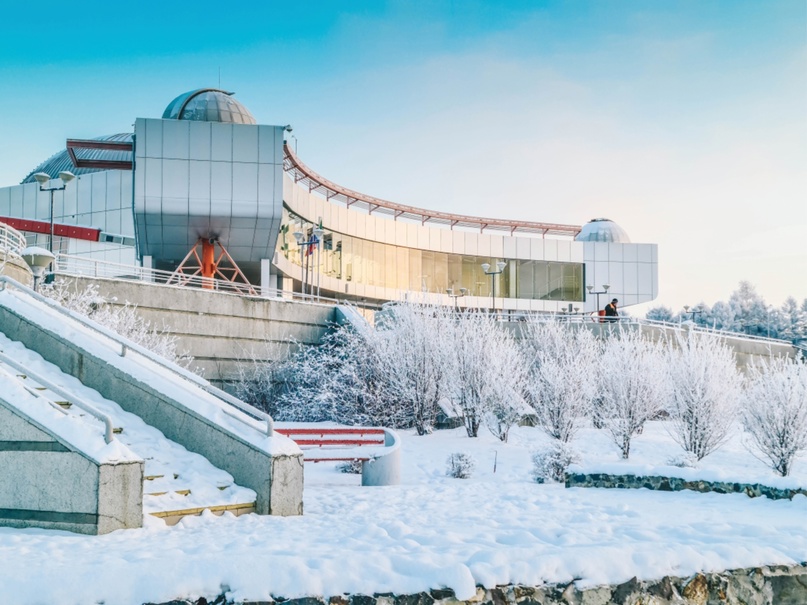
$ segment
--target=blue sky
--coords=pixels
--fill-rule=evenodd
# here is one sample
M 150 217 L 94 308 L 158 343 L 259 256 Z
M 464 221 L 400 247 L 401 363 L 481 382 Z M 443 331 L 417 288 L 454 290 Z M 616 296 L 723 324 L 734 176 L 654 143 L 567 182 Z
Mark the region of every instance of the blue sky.
M 660 244 L 660 303 L 675 306 L 727 299 L 742 278 L 751 281 L 768 302 L 779 305 L 786 295 L 807 298 L 807 253 L 803 242 L 807 227 L 807 4 L 802 0 L 778 2 L 647 1 L 641 2 L 402 2 L 210 3 L 43 3 L 33 11 L 17 6 L 4 8 L 5 23 L 17 23 L 0 37 L 0 76 L 4 118 L 0 123 L 0 186 L 13 184 L 72 137 L 81 138 L 130 131 L 135 117 L 159 117 L 172 98 L 189 89 L 219 85 L 235 92 L 261 123 L 292 124 L 300 157 L 319 173 L 345 186 L 401 203 L 477 215 L 579 224 L 603 215 L 622 225 L 634 240 Z

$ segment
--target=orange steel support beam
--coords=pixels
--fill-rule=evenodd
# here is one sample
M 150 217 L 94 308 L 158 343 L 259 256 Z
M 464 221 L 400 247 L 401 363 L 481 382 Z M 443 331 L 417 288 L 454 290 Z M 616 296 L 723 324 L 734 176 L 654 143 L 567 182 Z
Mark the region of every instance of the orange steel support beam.
M 199 238 L 183 260 L 166 282 L 166 284 L 191 285 L 199 285 L 204 289 L 212 290 L 221 288 L 255 296 L 257 293 L 225 248 L 218 240 L 209 238 Z M 202 248 L 201 257 L 198 250 L 200 244 Z M 220 253 L 216 259 L 217 247 Z
M 203 280 L 202 287 L 205 289 L 214 289 L 213 279 L 215 275 L 217 267 L 217 263 L 215 261 L 215 247 L 213 242 L 208 239 L 202 239 L 202 252 L 201 273 Z

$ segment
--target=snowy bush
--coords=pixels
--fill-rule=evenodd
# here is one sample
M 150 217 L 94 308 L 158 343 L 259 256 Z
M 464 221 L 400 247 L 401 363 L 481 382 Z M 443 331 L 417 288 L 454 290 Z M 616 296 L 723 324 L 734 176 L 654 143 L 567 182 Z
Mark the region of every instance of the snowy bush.
M 533 466 L 533 474 L 534 478 L 538 483 L 553 482 L 564 482 L 566 473 L 570 465 L 579 462 L 579 456 L 571 447 L 568 443 L 557 440 L 552 440 L 551 444 L 540 450 L 535 451 L 532 456 Z
M 636 331 L 621 331 L 606 341 L 600 360 L 598 376 L 598 394 L 593 411 L 595 426 L 606 428 L 625 460 L 629 457 L 632 436 L 641 433 L 645 423 L 657 416 L 664 405 L 667 391 L 667 378 L 665 356 L 660 344 L 651 342 Z
M 742 415 L 743 425 L 750 437 L 753 448 L 770 467 L 782 476 L 788 476 L 798 455 L 807 449 L 807 365 L 785 359 L 774 359 L 769 365 L 752 367 L 749 371 L 749 384 L 743 396 Z
M 490 431 L 502 441 L 506 441 L 511 427 L 517 423 L 527 410 L 522 396 L 526 369 L 520 351 L 511 333 L 505 329 L 488 313 L 469 311 L 458 317 L 454 329 L 453 363 L 445 374 L 452 386 L 450 390 L 455 410 L 462 418 L 469 437 L 477 437 L 480 423 L 484 422 Z
M 721 446 L 728 436 L 736 415 L 736 402 L 740 394 L 741 377 L 737 371 L 733 352 L 714 335 L 690 331 L 686 336 L 678 337 L 677 346 L 668 348 L 668 364 L 670 380 L 669 412 L 670 416 L 669 428 L 671 436 L 686 452 L 691 452 L 699 460 Z
M 116 305 L 101 296 L 97 284 L 91 284 L 82 290 L 78 290 L 65 280 L 58 279 L 52 283 L 42 285 L 39 290 L 41 294 L 57 302 L 67 309 L 85 316 L 160 356 L 185 368 L 190 368 L 194 358 L 177 350 L 178 338 L 170 333 L 166 327 L 158 328 L 140 316 L 136 311 L 136 306 L 130 304 Z
M 336 466 L 337 470 L 342 473 L 351 474 L 361 474 L 363 462 L 357 459 L 353 459 L 355 460 L 346 461 Z
M 695 468 L 698 464 L 698 458 L 692 452 L 685 452 L 667 460 L 667 465 L 682 468 Z
M 470 478 L 475 468 L 476 464 L 472 456 L 466 453 L 459 452 L 448 455 L 446 475 L 455 478 L 461 479 Z
M 528 323 L 523 332 L 522 345 L 527 368 L 525 391 L 527 401 L 534 411 L 537 425 L 553 438 L 566 442 L 571 440 L 588 413 L 595 395 L 598 345 L 590 331 L 584 329 L 576 330 L 566 324 L 536 320 Z

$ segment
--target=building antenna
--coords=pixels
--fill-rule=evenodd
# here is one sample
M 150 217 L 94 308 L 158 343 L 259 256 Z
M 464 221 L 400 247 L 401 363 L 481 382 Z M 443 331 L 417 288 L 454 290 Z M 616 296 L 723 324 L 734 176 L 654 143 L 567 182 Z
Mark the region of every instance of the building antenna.
M 221 68 L 219 65 L 218 70 L 218 88 L 221 88 Z

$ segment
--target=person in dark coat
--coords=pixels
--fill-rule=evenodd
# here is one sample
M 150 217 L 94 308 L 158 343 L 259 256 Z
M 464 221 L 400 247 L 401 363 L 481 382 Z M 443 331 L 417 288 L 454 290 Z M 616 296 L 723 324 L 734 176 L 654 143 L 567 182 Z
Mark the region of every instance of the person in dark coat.
M 605 306 L 605 321 L 609 322 L 613 322 L 617 321 L 618 316 L 618 312 L 617 307 L 618 299 L 614 298 L 610 303 Z

